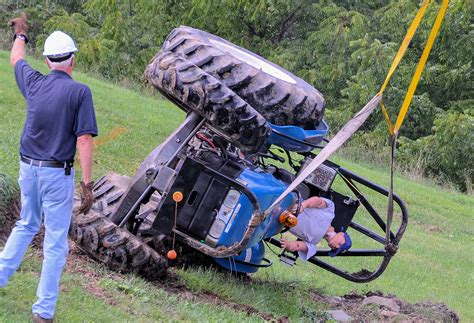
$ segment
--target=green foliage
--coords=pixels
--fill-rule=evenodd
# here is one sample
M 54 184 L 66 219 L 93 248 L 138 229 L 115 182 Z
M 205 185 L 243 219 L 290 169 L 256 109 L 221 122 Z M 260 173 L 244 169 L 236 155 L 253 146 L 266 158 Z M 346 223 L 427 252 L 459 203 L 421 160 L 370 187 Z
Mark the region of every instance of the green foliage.
M 323 1 L 303 0 L 191 0 L 116 0 L 50 1 L 44 0 L 12 1 L 0 5 L 0 21 L 6 21 L 24 9 L 30 14 L 32 47 L 37 54 L 41 54 L 43 41 L 51 31 L 60 29 L 70 33 L 78 43 L 77 65 L 82 69 L 125 84 L 144 83 L 143 72 L 148 62 L 159 49 L 166 36 L 177 26 L 186 25 L 211 32 L 266 57 L 304 79 L 322 92 L 327 102 L 326 118 L 332 131 L 337 131 L 379 90 L 395 54 L 421 3 L 409 0 L 391 1 L 327 0 Z M 473 109 L 474 78 L 472 74 L 472 59 L 474 55 L 474 38 L 472 34 L 472 3 L 468 0 L 452 0 L 401 131 L 401 135 L 412 141 L 427 142 L 434 134 L 434 120 L 453 110 Z M 383 99 L 394 122 L 441 3 L 432 0 L 404 58 L 391 80 Z M 382 143 L 373 154 L 382 156 L 386 150 L 385 123 L 381 113 L 376 113 L 363 125 L 361 138 Z M 435 176 L 447 173 L 441 164 L 431 163 L 430 169 L 423 169 L 423 173 Z M 10 47 L 11 33 L 0 33 L 0 46 Z M 407 168 L 419 163 L 417 157 L 412 160 L 405 154 L 401 166 Z M 362 139 L 352 141 L 353 151 L 366 149 Z M 453 162 L 451 166 L 457 174 L 464 172 L 461 166 Z M 411 150 L 420 145 L 411 143 Z
M 404 126 L 402 130 L 402 134 L 410 138 L 415 139 L 427 136 L 431 133 L 432 129 L 433 123 L 437 115 L 443 111 L 440 108 L 436 107 L 434 103 L 429 99 L 429 96 L 426 92 L 421 95 L 415 95 L 412 100 L 413 108 L 407 116 L 404 122 Z
M 17 198 L 19 193 L 18 187 L 16 183 L 9 176 L 2 173 L 0 173 L 0 211 L 3 211 L 8 204 L 13 198 Z
M 464 111 L 451 111 L 439 115 L 434 121 L 434 134 L 415 141 L 407 139 L 402 139 L 400 152 L 403 160 L 408 164 L 421 170 L 430 175 L 434 175 L 442 180 L 453 183 L 462 191 L 473 192 L 474 162 L 474 110 L 470 109 Z
M 391 150 L 389 143 L 390 138 L 385 121 L 381 121 L 372 131 L 368 131 L 356 133 L 345 146 L 341 149 L 340 154 L 346 158 L 350 158 L 351 160 L 363 163 L 369 163 L 386 166 L 389 165 Z
M 474 191 L 472 186 L 474 174 L 474 110 L 471 109 L 464 112 L 449 112 L 441 116 L 435 120 L 432 151 L 436 153 L 433 157 L 433 162 L 428 165 L 428 171 L 452 181 L 463 190 Z

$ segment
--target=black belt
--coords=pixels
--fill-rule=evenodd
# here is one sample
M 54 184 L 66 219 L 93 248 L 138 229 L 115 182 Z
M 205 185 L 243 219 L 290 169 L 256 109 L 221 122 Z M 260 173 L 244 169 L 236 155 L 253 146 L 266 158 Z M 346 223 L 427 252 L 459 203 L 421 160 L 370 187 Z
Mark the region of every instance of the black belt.
M 23 156 L 20 157 L 21 161 L 27 164 L 34 166 L 53 168 L 64 168 L 66 171 L 66 175 L 70 175 L 70 171 L 73 166 L 74 161 L 58 162 L 60 161 L 51 161 L 37 160 L 33 159 Z

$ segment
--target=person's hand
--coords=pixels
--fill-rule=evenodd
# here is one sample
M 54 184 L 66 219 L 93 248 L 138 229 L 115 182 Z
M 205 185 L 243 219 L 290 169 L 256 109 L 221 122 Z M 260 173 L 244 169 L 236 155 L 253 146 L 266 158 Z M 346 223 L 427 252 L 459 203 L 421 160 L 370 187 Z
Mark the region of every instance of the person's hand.
M 86 184 L 83 182 L 79 183 L 81 184 L 82 193 L 81 191 L 81 204 L 79 208 L 78 207 L 78 212 L 86 214 L 91 208 L 94 201 L 94 196 L 92 192 L 92 190 L 94 183 L 92 180 L 91 182 L 90 182 Z
M 16 34 L 22 34 L 27 35 L 29 28 L 27 16 L 26 12 L 22 12 L 20 16 L 16 18 L 12 19 L 8 22 L 8 25 L 14 28 L 15 35 Z
M 292 212 L 294 215 L 298 215 L 298 203 L 297 203 L 293 206 L 292 211 Z M 299 213 L 302 213 L 304 209 L 303 203 L 300 204 Z
M 341 245 L 345 243 L 344 233 L 342 232 L 340 232 L 334 235 L 335 236 L 330 237 L 327 239 L 329 247 L 332 249 L 336 249 L 340 247 Z
M 298 203 L 295 204 L 295 206 L 294 204 L 291 212 L 294 214 L 296 214 L 298 210 Z
M 284 238 L 282 238 L 281 237 L 280 242 L 282 248 L 291 252 L 297 251 L 297 245 L 296 241 L 289 241 Z

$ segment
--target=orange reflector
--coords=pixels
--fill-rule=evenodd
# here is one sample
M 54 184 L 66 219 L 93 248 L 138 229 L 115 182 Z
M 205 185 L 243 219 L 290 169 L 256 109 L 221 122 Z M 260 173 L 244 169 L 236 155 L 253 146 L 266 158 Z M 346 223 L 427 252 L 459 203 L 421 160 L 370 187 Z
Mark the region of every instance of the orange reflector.
M 181 202 L 183 199 L 183 194 L 184 193 L 178 191 L 174 192 L 172 196 L 173 200 L 173 201 L 177 202 Z
M 297 225 L 298 221 L 297 217 L 287 210 L 284 210 L 279 217 L 279 222 L 286 227 L 293 227 Z
M 167 258 L 171 260 L 173 260 L 177 258 L 177 254 L 175 250 L 169 250 L 167 253 Z

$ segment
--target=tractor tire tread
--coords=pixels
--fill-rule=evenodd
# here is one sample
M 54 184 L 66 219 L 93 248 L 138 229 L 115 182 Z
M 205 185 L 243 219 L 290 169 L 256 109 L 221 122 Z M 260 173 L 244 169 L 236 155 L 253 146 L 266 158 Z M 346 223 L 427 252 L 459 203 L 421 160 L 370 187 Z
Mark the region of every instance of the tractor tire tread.
M 94 207 L 86 214 L 74 212 L 72 222 L 69 233 L 70 238 L 75 242 L 78 247 L 91 257 L 103 263 L 113 270 L 125 273 L 133 272 L 141 275 L 148 280 L 154 280 L 159 279 L 165 275 L 168 267 L 168 264 L 166 259 L 126 229 L 120 228 L 105 216 L 105 209 L 113 210 L 114 205 L 108 205 L 101 211 Z M 102 205 L 109 200 L 109 196 L 118 194 L 116 192 L 123 192 L 124 180 L 115 174 L 109 174 L 103 179 L 99 180 L 94 187 L 93 192 L 99 190 L 103 187 L 108 187 L 107 192 L 94 202 L 94 205 Z M 111 203 L 117 203 L 117 199 L 113 198 Z M 138 262 L 137 256 L 141 253 L 141 257 Z
M 294 125 L 312 129 L 320 123 L 323 117 L 325 103 L 322 94 L 312 86 L 288 72 L 280 68 L 281 71 L 296 80 L 296 84 L 292 84 L 264 72 L 241 59 L 218 48 L 212 41 L 216 40 L 222 42 L 228 46 L 239 47 L 215 36 L 202 31 L 184 26 L 182 26 L 173 30 L 166 39 L 162 47 L 162 51 L 171 51 L 182 56 L 191 63 L 196 65 L 217 79 L 233 91 L 263 116 L 269 122 L 276 125 Z M 257 56 L 249 51 L 249 55 Z
M 266 121 L 260 114 L 220 81 L 197 66 L 189 62 L 181 55 L 167 51 L 160 51 L 151 61 L 146 70 L 146 76 L 149 82 L 167 97 L 171 98 L 173 102 L 177 102 L 183 110 L 187 111 L 191 110 L 195 111 L 205 118 L 211 125 L 223 132 L 237 145 L 245 152 L 256 152 L 267 140 L 270 130 Z

